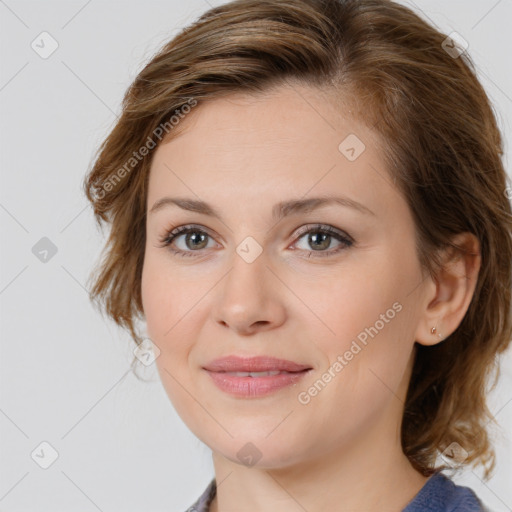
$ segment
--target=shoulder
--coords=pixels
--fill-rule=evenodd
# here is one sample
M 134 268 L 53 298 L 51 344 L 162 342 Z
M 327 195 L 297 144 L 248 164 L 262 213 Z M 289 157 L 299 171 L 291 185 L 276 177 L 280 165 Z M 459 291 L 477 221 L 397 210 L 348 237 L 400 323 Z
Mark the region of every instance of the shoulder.
M 406 507 L 402 512 L 489 512 L 471 489 L 467 487 L 456 485 L 452 480 L 441 473 L 435 473 L 425 484 L 415 497 Z M 211 503 L 216 493 L 216 482 L 213 478 L 201 495 L 192 506 L 185 511 L 188 512 L 208 512 Z
M 201 495 L 194 504 L 189 507 L 185 512 L 209 512 L 209 507 L 215 496 L 216 492 L 216 485 L 215 478 L 213 478 L 208 485 Z
M 450 478 L 439 472 L 431 476 L 415 497 L 406 507 L 402 512 L 489 512 L 471 489 L 467 487 L 456 485 Z

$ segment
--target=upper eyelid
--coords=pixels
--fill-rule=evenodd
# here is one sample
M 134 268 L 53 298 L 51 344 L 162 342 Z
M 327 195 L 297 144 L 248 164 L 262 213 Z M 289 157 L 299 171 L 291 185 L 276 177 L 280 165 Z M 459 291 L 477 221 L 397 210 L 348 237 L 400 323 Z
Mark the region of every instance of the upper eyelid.
M 196 230 L 205 233 L 213 239 L 217 239 L 216 238 L 211 231 L 203 226 L 195 224 L 187 224 L 185 225 L 179 226 L 168 231 L 165 235 L 166 238 L 172 236 L 175 238 L 181 235 L 186 234 L 190 231 Z M 219 238 L 223 239 L 222 237 Z
M 330 234 L 334 235 L 338 235 L 343 238 L 345 238 L 353 242 L 353 238 L 347 233 L 343 230 L 334 227 L 328 224 L 316 223 L 309 223 L 304 226 L 300 228 L 295 235 L 297 237 L 301 237 L 311 231 L 324 231 Z

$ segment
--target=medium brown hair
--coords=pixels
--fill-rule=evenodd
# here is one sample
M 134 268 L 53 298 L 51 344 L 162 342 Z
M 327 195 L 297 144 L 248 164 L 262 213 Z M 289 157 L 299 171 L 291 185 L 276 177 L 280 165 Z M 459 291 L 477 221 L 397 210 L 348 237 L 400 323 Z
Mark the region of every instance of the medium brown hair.
M 388 0 L 239 0 L 211 9 L 161 48 L 135 79 L 125 94 L 120 119 L 101 146 L 83 185 L 99 225 L 110 224 L 110 232 L 102 260 L 92 281 L 91 298 L 119 325 L 129 330 L 137 345 L 142 341 L 134 323 L 144 317 L 141 295 L 141 278 L 145 246 L 145 223 L 148 178 L 153 152 L 142 152 L 141 147 L 158 146 L 163 125 L 168 139 L 174 134 L 169 117 L 182 116 L 185 104 L 199 103 L 235 92 L 261 93 L 274 86 L 294 81 L 334 91 L 339 98 L 349 99 L 356 116 L 376 131 L 385 143 L 385 158 L 389 173 L 406 198 L 415 221 L 419 259 L 427 275 L 434 277 L 439 265 L 439 250 L 451 246 L 455 234 L 470 231 L 480 240 L 482 263 L 472 302 L 459 327 L 444 342 L 431 346 L 417 346 L 402 422 L 402 449 L 416 469 L 428 476 L 436 466 L 436 455 L 455 441 L 469 453 L 464 463 L 482 464 L 487 479 L 496 461 L 486 427 L 493 418 L 486 405 L 486 396 L 492 373 L 497 377 L 497 355 L 506 350 L 512 335 L 511 307 L 512 217 L 502 159 L 502 141 L 491 104 L 476 76 L 474 66 L 467 52 L 460 55 L 447 52 L 446 37 L 407 8 Z

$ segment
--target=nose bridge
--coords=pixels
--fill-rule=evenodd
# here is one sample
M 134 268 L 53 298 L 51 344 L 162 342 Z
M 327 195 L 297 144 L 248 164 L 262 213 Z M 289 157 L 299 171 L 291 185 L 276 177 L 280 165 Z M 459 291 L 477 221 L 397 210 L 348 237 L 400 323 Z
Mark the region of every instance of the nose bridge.
M 282 323 L 284 316 L 284 307 L 280 299 L 281 295 L 277 291 L 274 282 L 276 278 L 267 267 L 269 262 L 266 254 L 254 239 L 245 239 L 237 247 L 233 255 L 231 269 L 226 275 L 214 308 L 215 320 L 225 326 L 230 327 L 240 332 L 244 331 L 251 332 L 257 329 L 274 327 Z

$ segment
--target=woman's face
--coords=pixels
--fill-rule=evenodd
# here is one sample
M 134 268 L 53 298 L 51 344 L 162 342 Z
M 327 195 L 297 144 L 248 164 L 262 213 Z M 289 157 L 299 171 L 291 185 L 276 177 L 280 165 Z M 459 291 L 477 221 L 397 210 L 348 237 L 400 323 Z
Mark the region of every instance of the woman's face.
M 147 238 L 141 291 L 149 336 L 161 352 L 156 362 L 164 387 L 177 411 L 192 432 L 218 454 L 238 463 L 263 467 L 282 467 L 325 454 L 339 453 L 364 442 L 399 442 L 399 426 L 411 366 L 413 345 L 427 295 L 416 251 L 413 219 L 407 205 L 386 170 L 374 133 L 335 107 L 328 97 L 312 87 L 281 87 L 266 95 L 251 96 L 238 94 L 200 104 L 181 120 L 183 133 L 157 148 L 152 163 L 148 189 Z M 278 376 L 239 376 L 213 371 L 212 361 L 228 356 L 274 358 L 294 362 L 307 370 L 290 374 L 291 368 L 278 364 L 264 368 L 289 369 Z M 161 242 L 176 228 L 190 226 L 192 231 L 179 234 L 167 247 Z M 163 197 L 181 199 L 181 206 L 167 201 L 152 209 Z M 240 370 L 240 364 L 216 370 Z M 328 202 L 308 202 L 316 198 L 334 199 Z

